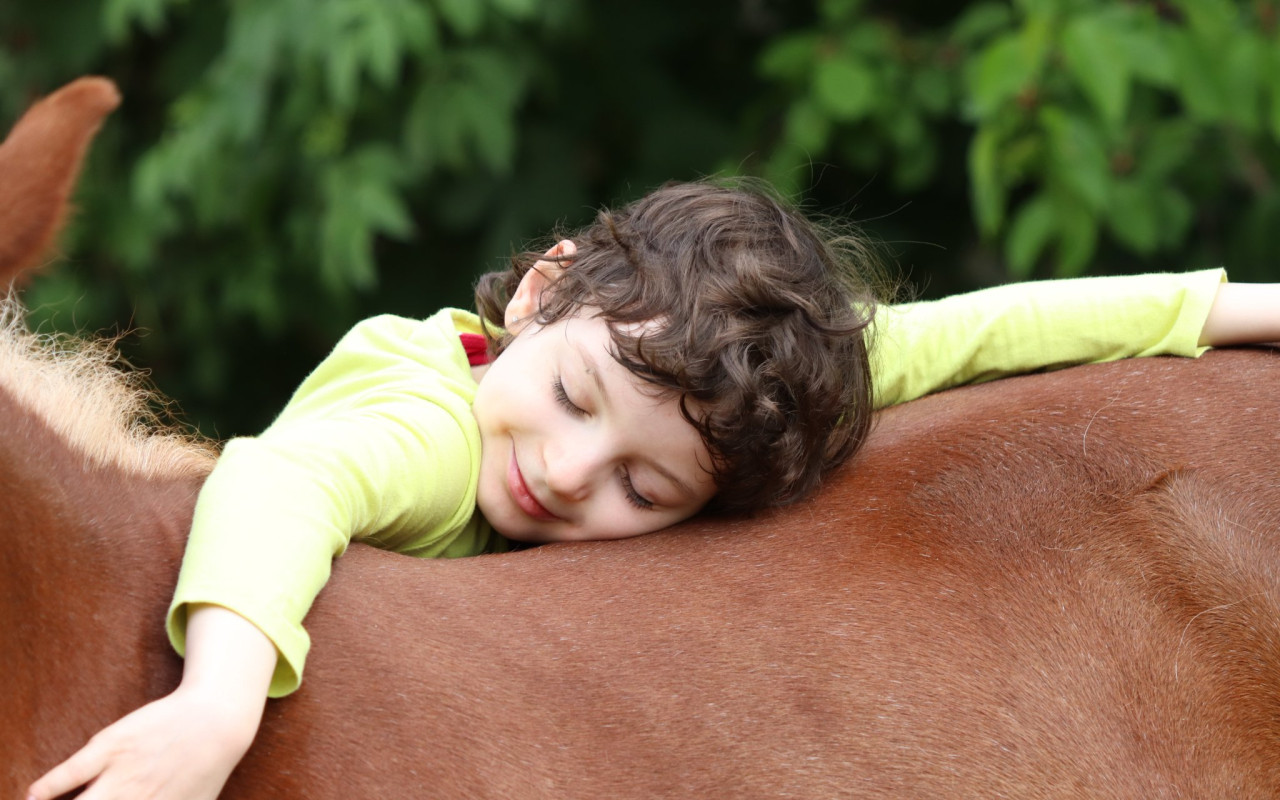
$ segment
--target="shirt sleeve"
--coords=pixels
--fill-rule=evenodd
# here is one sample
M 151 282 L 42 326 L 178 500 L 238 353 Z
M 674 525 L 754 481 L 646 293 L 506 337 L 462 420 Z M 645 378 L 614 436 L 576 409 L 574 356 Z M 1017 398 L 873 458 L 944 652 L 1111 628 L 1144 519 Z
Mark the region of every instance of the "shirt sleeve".
M 1186 273 L 1074 279 L 1012 284 L 934 301 L 879 308 L 873 330 L 871 358 L 876 408 L 902 403 L 953 386 L 981 382 L 1008 375 L 1125 358 L 1158 355 L 1197 356 L 1207 349 L 1197 343 L 1219 287 L 1227 279 L 1223 269 Z
M 450 378 L 432 365 L 442 358 L 463 358 L 461 352 L 438 352 L 440 343 L 418 336 L 420 322 L 381 316 L 355 327 L 303 384 L 277 420 L 261 436 L 230 441 L 201 492 L 166 629 L 177 651 L 184 652 L 186 612 L 193 603 L 211 603 L 227 607 L 254 623 L 276 646 L 280 656 L 270 691 L 271 697 L 287 694 L 299 685 L 309 642 L 301 621 L 329 576 L 331 562 L 355 538 L 418 556 L 471 554 L 485 545 L 474 511 L 479 444 L 469 406 L 475 384 L 450 385 Z

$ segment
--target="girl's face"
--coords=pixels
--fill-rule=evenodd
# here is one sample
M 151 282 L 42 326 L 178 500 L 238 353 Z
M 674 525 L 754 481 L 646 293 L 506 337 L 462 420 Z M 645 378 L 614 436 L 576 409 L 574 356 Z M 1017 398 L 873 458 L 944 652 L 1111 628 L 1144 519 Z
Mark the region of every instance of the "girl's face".
M 473 407 L 481 435 L 481 461 L 477 504 L 487 520 L 503 535 L 519 541 L 539 542 L 625 538 L 662 529 L 696 514 L 715 493 L 709 453 L 698 432 L 682 417 L 676 398 L 654 394 L 654 390 L 614 360 L 609 328 L 601 318 L 584 314 L 545 326 L 526 320 L 537 309 L 536 298 L 553 266 L 540 262 L 547 270 L 529 272 L 508 309 L 507 327 L 515 339 L 481 375 Z
M 481 462 L 477 504 L 488 521 L 507 538 L 535 542 L 624 538 L 663 529 L 696 513 L 715 494 L 708 451 L 697 431 L 682 417 L 675 398 L 653 395 L 653 389 L 613 360 L 608 326 L 601 318 L 577 316 L 545 327 L 527 324 L 482 376 L 472 408 L 481 432 Z

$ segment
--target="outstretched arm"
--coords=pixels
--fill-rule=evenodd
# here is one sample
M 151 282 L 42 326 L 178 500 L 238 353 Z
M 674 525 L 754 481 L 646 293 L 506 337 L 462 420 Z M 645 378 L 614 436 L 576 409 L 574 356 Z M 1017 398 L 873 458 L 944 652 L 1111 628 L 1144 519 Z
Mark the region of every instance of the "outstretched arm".
M 1242 284 L 1222 284 L 1206 319 L 1199 342 L 1203 346 L 1224 346 L 1255 343 L 1280 343 L 1280 284 Z
M 87 784 L 81 800 L 130 800 L 141 797 L 181 800 L 214 800 L 253 739 L 259 725 L 277 657 L 274 645 L 250 622 L 220 606 L 200 605 L 190 611 L 187 630 L 187 652 L 181 684 L 173 693 L 139 709 L 98 733 L 83 748 L 30 786 L 27 800 L 49 800 Z
M 877 408 L 903 402 L 952 386 L 980 382 L 1009 375 L 1126 358 L 1159 355 L 1196 356 L 1207 347 L 1199 340 L 1226 273 L 1216 269 L 1190 273 L 1084 278 L 1011 284 L 938 300 L 878 308 L 872 342 L 872 364 Z M 1224 308 L 1234 292 L 1224 296 L 1223 318 L 1232 317 Z

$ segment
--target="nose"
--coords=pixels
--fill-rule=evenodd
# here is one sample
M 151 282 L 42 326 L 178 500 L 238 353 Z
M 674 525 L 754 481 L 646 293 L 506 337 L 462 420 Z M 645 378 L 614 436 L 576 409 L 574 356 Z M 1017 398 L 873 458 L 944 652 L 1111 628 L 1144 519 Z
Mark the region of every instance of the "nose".
M 548 489 L 557 496 L 568 501 L 581 501 L 587 497 L 605 470 L 605 460 L 600 448 L 594 446 L 582 436 L 570 441 L 549 443 L 544 450 L 545 478 Z

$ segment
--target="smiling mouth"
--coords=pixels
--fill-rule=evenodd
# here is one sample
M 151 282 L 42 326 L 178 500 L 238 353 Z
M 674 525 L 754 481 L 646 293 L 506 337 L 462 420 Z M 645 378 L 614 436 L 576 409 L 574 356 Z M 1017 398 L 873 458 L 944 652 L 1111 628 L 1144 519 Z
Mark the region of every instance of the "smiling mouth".
M 528 487 L 519 468 L 515 453 L 513 449 L 509 465 L 507 478 L 509 491 L 516 504 L 524 513 L 533 518 L 544 521 L 555 521 L 561 519 L 545 508 L 534 496 Z

